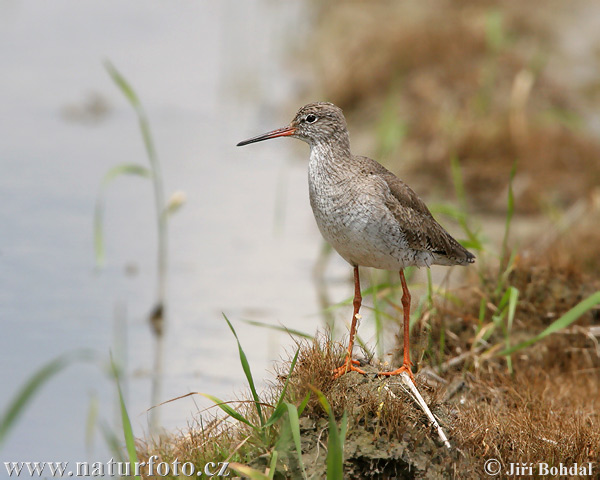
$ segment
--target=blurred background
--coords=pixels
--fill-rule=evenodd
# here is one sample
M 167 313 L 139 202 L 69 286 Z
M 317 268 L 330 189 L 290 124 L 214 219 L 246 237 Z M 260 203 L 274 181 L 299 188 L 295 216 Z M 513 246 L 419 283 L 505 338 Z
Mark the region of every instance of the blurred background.
M 109 60 L 133 87 L 147 114 L 161 168 L 166 198 L 185 198 L 182 207 L 168 218 L 168 261 L 162 343 L 162 383 L 157 400 L 164 401 L 196 390 L 228 399 L 246 387 L 236 345 L 222 314 L 234 324 L 257 381 L 268 382 L 273 362 L 293 352 L 295 342 L 287 333 L 248 324 L 252 321 L 287 327 L 312 335 L 335 322 L 335 332 L 345 334 L 349 308 L 326 309 L 351 297 L 351 269 L 336 255 L 327 256 L 309 206 L 306 177 L 307 145 L 283 140 L 238 149 L 236 142 L 288 123 L 302 104 L 321 99 L 342 106 L 349 121 L 353 152 L 374 157 L 412 186 L 451 232 L 461 239 L 460 222 L 447 212 L 462 199 L 457 194 L 451 161 L 460 163 L 466 208 L 492 250 L 500 244 L 506 215 L 506 198 L 511 168 L 516 161 L 514 185 L 516 212 L 511 239 L 525 256 L 530 251 L 561 259 L 588 273 L 598 272 L 599 257 L 600 102 L 600 6 L 591 0 L 531 2 L 426 2 L 278 2 L 265 0 L 205 2 L 1 2 L 0 7 L 0 104 L 0 214 L 2 229 L 0 240 L 0 416 L 30 376 L 57 356 L 83 348 L 95 351 L 99 360 L 72 363 L 39 389 L 1 447 L 1 461 L 95 461 L 108 450 L 97 425 L 117 425 L 115 382 L 106 371 L 110 354 L 122 370 L 121 382 L 136 436 L 147 434 L 157 342 L 149 320 L 157 305 L 156 212 L 152 182 L 137 175 L 120 175 L 102 189 L 105 266 L 97 267 L 94 246 L 94 211 L 106 172 L 123 163 L 149 166 L 136 114 L 105 68 Z M 159 424 L 168 431 L 182 429 L 206 402 L 188 398 L 159 407 Z M 370 343 L 375 327 L 366 310 L 360 333 Z M 395 325 L 389 343 L 380 347 L 385 356 L 394 346 Z M 380 273 L 368 272 L 364 283 Z

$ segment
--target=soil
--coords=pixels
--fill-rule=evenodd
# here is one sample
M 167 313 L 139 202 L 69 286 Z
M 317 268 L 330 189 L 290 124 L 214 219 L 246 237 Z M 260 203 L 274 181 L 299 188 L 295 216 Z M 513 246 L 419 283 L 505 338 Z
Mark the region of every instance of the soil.
M 512 2 L 500 3 L 439 0 L 432 2 L 372 2 L 366 16 L 363 2 L 320 2 L 315 5 L 317 25 L 307 47 L 314 55 L 321 97 L 342 106 L 349 120 L 354 151 L 375 157 L 406 180 L 426 200 L 451 197 L 454 192 L 451 159 L 456 158 L 461 166 L 468 213 L 480 219 L 482 225 L 505 223 L 509 174 L 516 160 L 517 168 L 513 184 L 516 213 L 508 247 L 518 253 L 511 265 L 493 258 L 503 235 L 494 235 L 458 291 L 436 297 L 433 304 L 422 312 L 411 339 L 418 388 L 449 437 L 452 448 L 447 450 L 423 413 L 395 379 L 381 379 L 352 372 L 333 382 L 330 372 L 342 362 L 345 347 L 322 338 L 301 345 L 298 363 L 290 378 L 286 399 L 297 406 L 313 387 L 326 395 L 339 425 L 345 411 L 349 419 L 344 451 L 345 478 L 485 478 L 484 461 L 495 458 L 503 466 L 498 478 L 504 478 L 510 462 L 556 465 L 595 462 L 595 474 L 600 468 L 600 311 L 597 305 L 571 325 L 510 356 L 510 360 L 497 354 L 506 347 L 506 316 L 497 321 L 501 297 L 510 285 L 520 293 L 508 341 L 511 346 L 537 335 L 583 299 L 600 290 L 600 142 L 590 126 L 600 103 L 599 84 L 595 74 L 585 81 L 577 77 L 565 46 L 579 33 L 580 20 L 598 11 L 591 0 L 572 2 Z M 224 460 L 230 457 L 265 473 L 273 451 L 263 451 L 244 424 L 225 428 L 221 419 L 140 449 L 140 455 L 200 459 L 200 454 Z M 326 478 L 328 421 L 322 406 L 313 394 L 300 418 L 303 459 L 309 478 Z M 281 449 L 275 478 L 303 478 L 292 443 Z M 598 44 L 586 44 L 578 62 L 599 68 Z M 287 378 L 288 365 L 283 364 L 269 397 L 276 398 Z M 362 368 L 372 373 L 382 368 L 367 355 Z M 252 405 L 241 404 L 244 415 L 252 415 Z

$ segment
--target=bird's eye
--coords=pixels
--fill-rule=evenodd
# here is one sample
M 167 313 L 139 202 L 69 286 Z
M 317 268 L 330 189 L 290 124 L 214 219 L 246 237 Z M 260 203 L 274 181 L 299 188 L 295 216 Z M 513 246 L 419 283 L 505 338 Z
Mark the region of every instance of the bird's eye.
M 312 114 L 310 114 L 306 116 L 306 122 L 310 123 L 314 123 L 317 119 L 316 115 Z

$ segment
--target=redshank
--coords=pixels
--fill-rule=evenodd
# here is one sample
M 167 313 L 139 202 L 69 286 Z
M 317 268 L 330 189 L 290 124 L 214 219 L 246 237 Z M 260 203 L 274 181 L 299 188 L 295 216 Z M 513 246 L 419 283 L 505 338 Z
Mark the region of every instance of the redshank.
M 395 370 L 377 373 L 386 376 L 406 373 L 413 379 L 409 350 L 410 310 L 411 298 L 403 271 L 407 266 L 428 267 L 435 265 L 466 265 L 474 262 L 475 257 L 455 240 L 434 218 L 425 204 L 410 187 L 377 162 L 367 157 L 353 155 L 350 150 L 349 135 L 345 118 L 340 108 L 329 102 L 317 102 L 302 106 L 288 126 L 239 142 L 239 146 L 279 137 L 290 136 L 302 140 L 311 146 L 308 173 L 310 203 L 321 234 L 354 269 L 354 308 L 350 330 L 348 349 L 344 363 L 333 371 L 334 379 L 352 370 L 365 375 L 358 362 L 352 359 L 353 347 L 359 310 L 362 302 L 359 275 L 359 266 L 399 271 L 403 294 L 401 300 L 403 308 L 404 332 L 403 366 Z

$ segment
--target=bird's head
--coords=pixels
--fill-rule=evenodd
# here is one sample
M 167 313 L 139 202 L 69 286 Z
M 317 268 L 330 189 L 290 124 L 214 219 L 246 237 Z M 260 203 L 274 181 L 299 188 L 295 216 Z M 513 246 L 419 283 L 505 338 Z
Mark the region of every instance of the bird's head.
M 289 125 L 249 139 L 238 143 L 237 146 L 241 146 L 273 138 L 288 136 L 294 137 L 304 141 L 312 146 L 319 143 L 333 141 L 336 139 L 347 141 L 348 134 L 346 121 L 341 109 L 332 103 L 326 102 L 317 102 L 306 105 L 299 109 L 294 118 Z

